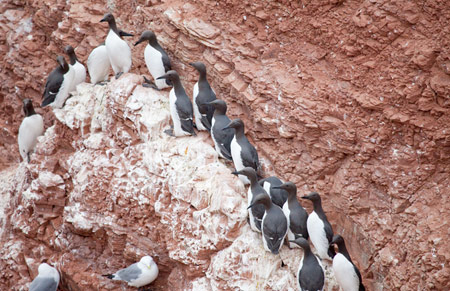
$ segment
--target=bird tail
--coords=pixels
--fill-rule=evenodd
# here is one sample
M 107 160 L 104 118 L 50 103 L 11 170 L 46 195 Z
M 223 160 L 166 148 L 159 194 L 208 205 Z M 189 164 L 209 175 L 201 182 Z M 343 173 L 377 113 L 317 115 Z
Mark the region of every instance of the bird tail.
M 110 279 L 114 279 L 115 275 L 113 274 L 106 274 L 101 276 L 106 277 Z

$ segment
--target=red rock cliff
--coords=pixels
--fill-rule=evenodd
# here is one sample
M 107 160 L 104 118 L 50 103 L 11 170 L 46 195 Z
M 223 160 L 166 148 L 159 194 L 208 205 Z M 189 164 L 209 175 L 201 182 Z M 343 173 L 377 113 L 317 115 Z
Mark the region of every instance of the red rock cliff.
M 335 230 L 343 235 L 369 289 L 422 290 L 442 289 L 450 284 L 448 229 L 450 181 L 450 113 L 450 8 L 445 1 L 324 1 L 175 1 L 121 1 L 68 3 L 64 1 L 8 1 L 1 6 L 0 48 L 2 61 L 0 99 L 2 191 L 2 261 L 1 289 L 25 285 L 35 273 L 37 260 L 46 256 L 61 262 L 65 288 L 84 290 L 100 282 L 93 274 L 126 265 L 144 252 L 158 256 L 163 276 L 155 283 L 163 289 L 177 290 L 187 285 L 250 290 L 242 279 L 255 273 L 232 267 L 226 270 L 209 262 L 243 263 L 233 256 L 249 245 L 240 230 L 246 227 L 241 214 L 222 210 L 211 211 L 226 221 L 229 228 L 217 238 L 206 236 L 205 249 L 198 249 L 200 215 L 199 210 L 208 209 L 211 202 L 202 195 L 187 197 L 193 186 L 170 171 L 160 172 L 164 163 L 146 163 L 148 133 L 166 124 L 163 119 L 142 125 L 135 113 L 121 108 L 126 103 L 108 93 L 105 106 L 94 106 L 99 112 L 79 110 L 79 116 L 55 116 L 49 108 L 36 110 L 44 115 L 48 129 L 30 166 L 19 165 L 16 135 L 22 118 L 20 100 L 27 97 L 39 102 L 46 76 L 55 65 L 55 58 L 68 43 L 74 46 L 81 62 L 85 62 L 91 49 L 103 41 L 108 28 L 98 20 L 107 11 L 113 11 L 122 29 L 138 34 L 146 29 L 154 29 L 161 44 L 166 47 L 189 92 L 197 76 L 187 62 L 203 60 L 209 68 L 209 78 L 218 95 L 230 104 L 229 115 L 245 119 L 248 134 L 264 158 L 266 171 L 296 183 L 301 195 L 315 189 L 324 196 L 324 207 Z M 143 46 L 134 48 L 132 72 L 148 75 L 143 58 Z M 203 165 L 215 164 L 212 152 L 201 157 Z M 245 196 L 243 189 L 231 182 L 235 194 Z M 276 278 L 292 279 L 282 271 L 277 270 Z M 111 119 L 102 117 L 97 125 L 95 117 L 105 114 L 110 111 Z M 110 222 L 97 216 L 115 214 Z M 139 162 L 150 168 L 141 175 Z M 193 236 L 176 238 L 180 230 Z M 263 288 L 282 290 L 269 282 Z M 173 219 L 185 222 L 168 227 Z M 125 97 L 140 89 L 129 88 Z M 99 95 L 87 89 L 84 94 Z M 141 81 L 133 78 L 134 87 Z

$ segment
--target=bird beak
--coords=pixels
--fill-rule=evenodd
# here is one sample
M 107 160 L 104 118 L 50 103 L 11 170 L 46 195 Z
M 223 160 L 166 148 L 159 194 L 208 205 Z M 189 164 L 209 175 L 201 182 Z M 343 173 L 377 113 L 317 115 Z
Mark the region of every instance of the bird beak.
M 133 45 L 135 46 L 139 44 L 144 40 L 140 39 Z
M 234 175 L 238 175 L 242 173 L 239 171 L 233 171 L 232 174 Z
M 107 21 L 106 18 L 107 17 L 103 17 L 99 22 L 103 22 Z
M 228 127 L 224 127 L 222 130 L 230 129 L 232 127 L 226 126 Z
M 163 75 L 155 79 L 158 80 L 163 79 L 167 79 L 168 76 L 167 75 L 168 74 Z
M 194 64 L 195 63 L 189 63 L 189 65 L 195 67 Z
M 284 189 L 282 187 L 278 186 L 272 186 L 272 189 Z
M 303 196 L 300 198 L 310 200 L 308 196 Z
M 295 243 L 295 240 L 289 240 L 289 242 Z
M 254 206 L 254 203 L 252 204 L 251 205 L 246 208 L 249 209 Z
M 120 36 L 125 37 L 131 37 L 135 35 L 133 34 L 122 31 L 120 32 Z

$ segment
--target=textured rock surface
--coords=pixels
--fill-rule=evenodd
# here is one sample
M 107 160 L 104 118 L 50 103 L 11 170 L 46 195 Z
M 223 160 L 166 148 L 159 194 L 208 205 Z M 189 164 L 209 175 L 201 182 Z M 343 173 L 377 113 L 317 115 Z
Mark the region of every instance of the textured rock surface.
M 149 182 L 133 171 L 136 163 L 146 163 L 148 153 L 140 143 L 148 138 L 148 127 L 126 117 L 135 115 L 114 107 L 121 103 L 117 100 L 105 106 L 115 117 L 100 124 L 86 121 L 96 115 L 63 117 L 71 129 L 55 119 L 50 109 L 41 109 L 49 129 L 38 148 L 36 159 L 28 168 L 17 164 L 19 157 L 16 142 L 17 131 L 22 118 L 20 100 L 29 96 L 39 103 L 46 75 L 55 65 L 55 57 L 67 43 L 73 45 L 81 61 L 85 62 L 91 49 L 103 41 L 107 26 L 97 22 L 109 8 L 117 17 L 120 28 L 137 34 L 148 28 L 155 30 L 161 43 L 168 51 L 187 88 L 191 89 L 197 75 L 186 63 L 201 59 L 208 64 L 211 81 L 218 95 L 230 104 L 229 115 L 245 119 L 249 136 L 265 159 L 266 171 L 296 182 L 300 195 L 315 189 L 324 195 L 324 206 L 335 229 L 347 239 L 350 251 L 370 289 L 430 290 L 441 289 L 450 284 L 448 233 L 450 175 L 450 102 L 450 9 L 445 1 L 432 0 L 417 4 L 407 1 L 269 1 L 263 4 L 256 1 L 173 1 L 138 1 L 78 2 L 34 1 L 27 4 L 17 1 L 2 3 L 0 17 L 1 86 L 0 101 L 1 143 L 2 197 L 11 197 L 11 205 L 1 203 L 4 247 L 1 261 L 5 282 L 27 282 L 29 270 L 38 263 L 31 260 L 53 255 L 58 241 L 43 243 L 54 229 L 75 236 L 69 239 L 84 256 L 77 261 L 76 251 L 63 257 L 78 262 L 66 268 L 66 286 L 75 286 L 75 282 L 91 282 L 89 275 L 94 261 L 107 245 L 108 256 L 125 249 L 125 256 L 112 256 L 111 267 L 121 267 L 141 254 L 141 250 L 164 241 L 156 253 L 161 256 L 159 261 L 170 273 L 159 285 L 177 288 L 196 277 L 195 285 L 204 286 L 213 277 L 228 283 L 232 269 L 228 273 L 209 268 L 210 249 L 190 249 L 189 237 L 182 239 L 188 253 L 178 253 L 172 244 L 180 241 L 175 237 L 153 238 L 128 247 L 123 232 L 114 233 L 99 222 L 85 225 L 74 216 L 76 207 L 86 207 L 93 213 L 113 212 L 117 217 L 114 223 L 126 230 L 129 217 L 145 225 L 146 217 L 156 216 L 158 205 L 148 198 L 156 214 L 144 214 L 125 204 L 113 194 L 136 190 Z M 133 72 L 148 75 L 143 59 L 143 46 L 133 48 Z M 159 186 L 161 193 L 171 193 L 181 204 L 189 186 L 171 177 L 171 185 L 182 188 L 178 192 Z M 238 237 L 230 247 L 241 250 L 239 230 L 230 230 L 230 238 L 207 238 L 225 246 Z M 94 158 L 87 154 L 118 146 L 120 150 L 107 152 L 104 166 L 100 154 Z M 85 182 L 98 172 L 109 179 L 103 184 Z M 233 262 L 232 249 L 217 253 L 217 257 L 229 254 L 228 261 Z M 130 185 L 124 175 L 133 174 L 137 178 Z M 193 224 L 182 229 L 194 233 L 197 225 Z M 92 193 L 71 198 L 70 192 Z M 27 256 L 20 255 L 22 248 L 29 249 Z M 80 165 L 81 161 L 89 161 L 90 168 Z M 194 205 L 208 205 L 200 199 Z M 124 176 L 115 177 L 120 168 Z M 136 155 L 134 163 L 127 158 Z M 146 202 L 137 199 L 133 205 Z M 237 279 L 233 286 L 242 286 Z M 74 221 L 63 221 L 62 216 Z

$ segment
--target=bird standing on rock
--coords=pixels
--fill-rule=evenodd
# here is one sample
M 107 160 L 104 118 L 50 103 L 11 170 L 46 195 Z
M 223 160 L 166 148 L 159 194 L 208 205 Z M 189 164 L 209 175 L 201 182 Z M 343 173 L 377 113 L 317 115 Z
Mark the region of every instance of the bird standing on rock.
M 198 130 L 205 130 L 210 131 L 211 127 L 212 119 L 214 112 L 214 106 L 210 105 L 209 103 L 217 99 L 214 91 L 211 87 L 207 79 L 206 74 L 206 67 L 204 63 L 200 62 L 189 63 L 193 67 L 199 72 L 199 78 L 198 82 L 194 85 L 193 92 L 193 101 L 195 120 L 196 126 Z
M 65 102 L 69 95 L 70 89 L 75 76 L 75 73 L 72 67 L 68 64 L 63 56 L 58 56 L 57 59 L 59 66 L 54 69 L 50 74 L 47 79 L 43 95 L 43 100 L 41 106 L 44 107 L 48 105 L 52 106 L 54 108 L 61 108 L 64 106 Z
M 105 41 L 105 44 L 109 59 L 117 80 L 123 73 L 127 73 L 130 69 L 132 64 L 131 54 L 131 50 L 127 43 L 121 38 L 120 31 L 118 30 L 114 16 L 110 13 L 106 13 L 100 21 L 101 22 L 107 21 L 109 25 L 109 31 Z
M 142 33 L 140 39 L 133 45 L 135 46 L 145 41 L 149 41 L 145 48 L 144 55 L 146 65 L 154 80 L 155 80 L 155 85 L 146 79 L 146 83 L 143 84 L 144 87 L 151 87 L 160 90 L 172 86 L 172 84 L 169 79 L 161 80 L 157 79 L 171 70 L 171 63 L 169 58 L 167 54 L 163 48 L 159 44 L 156 37 L 155 33 L 151 31 L 147 30 Z
M 30 99 L 23 99 L 23 108 L 25 116 L 19 128 L 18 138 L 19 150 L 23 160 L 29 162 L 30 160 L 30 154 L 34 149 L 37 142 L 37 137 L 42 135 L 44 131 L 44 126 L 43 119 L 41 115 L 36 113 Z
M 59 283 L 60 277 L 59 272 L 53 267 L 52 267 L 46 263 L 41 263 L 38 268 L 38 276 L 34 279 L 30 285 L 30 291 L 56 291 Z
M 312 253 L 310 246 L 307 240 L 301 237 L 289 242 L 295 243 L 301 247 L 304 252 L 303 257 L 300 262 L 297 274 L 297 280 L 299 285 L 299 290 L 306 291 L 319 291 L 323 290 L 325 283 L 325 277 L 324 270 L 319 258 Z
M 209 104 L 213 106 L 215 110 L 212 118 L 211 129 L 211 136 L 214 142 L 216 151 L 222 158 L 232 161 L 231 150 L 231 142 L 234 136 L 234 130 L 230 128 L 225 130 L 223 129 L 230 123 L 230 119 L 226 116 L 227 107 L 226 102 L 222 100 L 217 99 L 209 103 Z
M 287 201 L 283 204 L 283 211 L 289 223 L 288 238 L 289 241 L 292 241 L 300 237 L 307 239 L 309 238 L 307 227 L 307 223 L 308 215 L 305 209 L 302 207 L 297 198 L 297 188 L 295 184 L 291 182 L 287 182 L 279 186 L 273 187 L 276 189 L 282 189 L 288 191 L 288 197 Z M 293 243 L 289 243 L 289 247 L 292 248 L 299 245 Z
M 157 278 L 159 271 L 158 267 L 151 256 L 145 256 L 140 259 L 140 261 L 131 265 L 126 268 L 120 270 L 113 274 L 108 274 L 103 276 L 113 280 L 119 280 L 126 281 L 129 286 L 139 287 L 139 290 L 144 286 L 149 284 Z
M 81 83 L 85 82 L 86 76 L 86 69 L 83 64 L 81 64 L 78 60 L 74 51 L 74 49 L 72 46 L 68 45 L 64 49 L 70 60 L 70 64 L 72 67 L 74 71 L 74 79 L 68 92 L 72 92 L 76 90 L 76 86 Z
M 307 227 L 308 233 L 313 244 L 317 251 L 320 258 L 325 259 L 332 260 L 335 254 L 334 246 L 330 246 L 333 236 L 333 231 L 331 225 L 328 221 L 326 216 L 322 208 L 320 195 L 316 192 L 313 192 L 308 195 L 301 198 L 306 199 L 313 202 L 313 212 L 308 216 L 307 223 Z
M 246 177 L 250 182 L 250 186 L 248 190 L 248 204 L 247 202 L 249 217 L 249 222 L 251 227 L 253 231 L 261 232 L 261 225 L 265 210 L 264 206 L 261 204 L 256 204 L 250 208 L 250 204 L 251 205 L 255 203 L 255 197 L 261 194 L 267 194 L 263 187 L 259 184 L 257 179 L 257 175 L 254 169 L 250 167 L 246 167 L 239 171 L 232 172 L 232 174 L 237 175 L 242 175 Z
M 230 145 L 232 158 L 236 171 L 239 171 L 246 167 L 251 167 L 258 173 L 260 169 L 258 154 L 254 146 L 250 143 L 245 135 L 244 130 L 244 122 L 240 119 L 235 119 L 228 124 L 224 129 L 232 128 L 236 131 Z M 250 184 L 249 180 L 246 176 L 240 175 L 238 176 L 244 184 Z
M 335 235 L 332 240 L 330 244 L 337 244 L 339 251 L 333 258 L 333 270 L 336 280 L 343 291 L 365 291 L 365 288 L 362 282 L 362 278 L 359 270 L 354 264 L 351 259 L 346 247 L 343 237 L 339 235 Z
M 268 251 L 274 254 L 278 254 L 288 230 L 288 223 L 286 218 L 283 212 L 280 207 L 272 203 L 271 199 L 267 193 L 262 193 L 253 198 L 253 203 L 247 208 L 251 208 L 258 204 L 263 205 L 265 210 L 262 220 L 261 227 L 262 237 L 264 248 Z
M 173 123 L 173 131 L 169 130 L 164 131 L 169 135 L 176 136 L 196 135 L 193 124 L 193 111 L 192 104 L 180 80 L 179 76 L 177 72 L 172 70 L 161 76 L 157 80 L 165 79 L 170 80 L 173 86 L 169 94 L 170 111 Z

